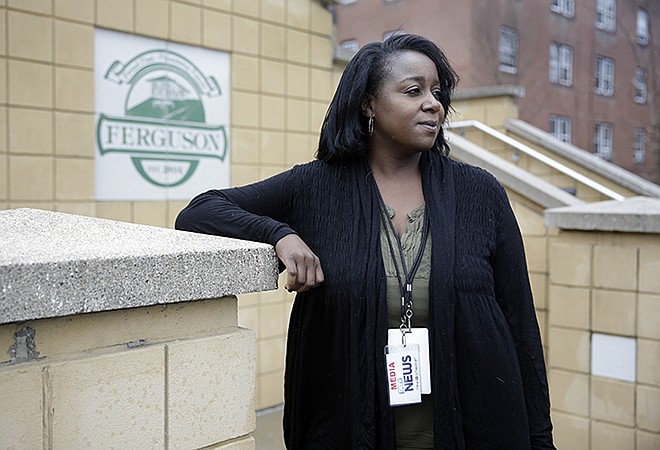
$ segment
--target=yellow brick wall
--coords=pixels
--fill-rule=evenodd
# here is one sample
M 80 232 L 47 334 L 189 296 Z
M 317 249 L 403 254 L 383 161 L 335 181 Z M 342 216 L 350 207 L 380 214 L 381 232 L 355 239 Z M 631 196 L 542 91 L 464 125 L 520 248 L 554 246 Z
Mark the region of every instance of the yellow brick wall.
M 556 443 L 558 448 L 652 450 L 660 447 L 660 335 L 660 236 L 654 235 L 595 232 L 562 232 L 552 238 L 549 247 L 549 305 L 547 354 Z M 591 340 L 593 332 L 636 339 L 637 349 L 635 383 L 591 374 Z
M 318 0 L 3 0 L 0 4 L 0 209 L 27 207 L 66 212 L 171 228 L 178 212 L 187 201 L 96 201 L 94 175 L 94 29 L 98 27 L 229 52 L 231 69 L 231 181 L 234 186 L 256 181 L 313 158 L 321 123 L 337 81 L 337 73 L 332 60 L 332 16 Z M 292 296 L 284 291 L 246 296 L 240 302 L 241 324 L 255 329 L 258 337 L 258 409 L 281 403 L 285 337 Z
M 508 118 L 518 118 L 518 107 L 514 97 L 509 95 L 503 95 L 483 98 L 461 99 L 453 100 L 452 105 L 455 111 L 449 118 L 449 122 L 456 122 L 466 120 L 477 120 L 501 131 L 504 131 L 504 124 Z
M 100 27 L 231 52 L 232 106 L 231 178 L 234 185 L 252 182 L 313 158 L 320 125 L 336 82 L 332 64 L 332 17 L 318 0 L 273 0 L 251 1 L 227 0 L 99 0 L 93 1 L 55 0 L 51 1 L 1 1 L 0 20 L 4 31 L 0 35 L 0 127 L 0 208 L 30 207 L 76 213 L 161 226 L 171 226 L 176 215 L 186 202 L 97 202 L 94 198 L 94 148 L 93 144 L 94 102 L 94 28 Z
M 0 412 L 0 448 L 208 448 L 230 448 L 255 449 L 254 439 L 250 434 L 255 428 L 255 337 L 252 331 L 238 328 L 236 323 L 237 301 L 234 296 L 218 299 L 129 309 L 25 322 L 0 326 L 0 348 L 7 349 L 14 343 L 13 334 L 26 326 L 33 330 L 39 360 L 0 365 L 0 394 L 4 402 Z M 7 362 L 9 355 L 2 355 L 0 362 Z

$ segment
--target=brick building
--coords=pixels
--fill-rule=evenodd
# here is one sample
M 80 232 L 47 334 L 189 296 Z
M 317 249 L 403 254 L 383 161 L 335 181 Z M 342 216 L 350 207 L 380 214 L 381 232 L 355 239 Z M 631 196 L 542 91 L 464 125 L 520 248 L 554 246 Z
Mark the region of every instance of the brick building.
M 425 35 L 441 45 L 461 78 L 459 89 L 500 85 L 522 86 L 527 94 L 518 100 L 520 118 L 562 139 L 655 182 L 660 182 L 659 144 L 658 77 L 660 73 L 660 35 L 654 32 L 660 24 L 660 2 L 653 0 L 556 0 L 532 1 L 510 0 L 493 1 L 479 0 L 339 0 L 335 13 L 338 45 L 353 51 L 368 42 L 381 39 L 398 30 Z

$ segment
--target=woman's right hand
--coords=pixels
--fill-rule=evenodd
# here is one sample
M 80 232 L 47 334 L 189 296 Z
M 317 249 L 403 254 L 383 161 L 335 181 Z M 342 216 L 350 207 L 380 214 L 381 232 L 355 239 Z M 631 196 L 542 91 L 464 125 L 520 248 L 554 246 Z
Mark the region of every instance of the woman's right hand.
M 294 234 L 290 234 L 280 239 L 276 244 L 275 249 L 278 257 L 285 264 L 287 275 L 287 280 L 284 287 L 289 291 L 304 292 L 318 286 L 324 282 L 324 276 L 319 259 L 298 235 Z

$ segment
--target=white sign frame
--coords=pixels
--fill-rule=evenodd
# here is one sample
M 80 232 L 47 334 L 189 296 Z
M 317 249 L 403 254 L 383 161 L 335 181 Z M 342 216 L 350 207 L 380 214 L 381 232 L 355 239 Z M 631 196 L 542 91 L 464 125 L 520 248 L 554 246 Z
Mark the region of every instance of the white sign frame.
M 97 28 L 95 32 L 95 172 L 97 200 L 187 200 L 206 189 L 230 187 L 230 58 L 229 53 Z

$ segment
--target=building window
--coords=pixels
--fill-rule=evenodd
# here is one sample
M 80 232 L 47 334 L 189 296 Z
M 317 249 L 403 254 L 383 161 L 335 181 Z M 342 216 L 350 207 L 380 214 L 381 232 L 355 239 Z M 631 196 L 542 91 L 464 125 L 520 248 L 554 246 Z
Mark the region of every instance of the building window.
M 640 165 L 645 162 L 646 152 L 646 134 L 644 128 L 639 128 L 635 130 L 634 136 L 633 151 L 633 163 Z
M 647 71 L 640 67 L 636 68 L 634 83 L 635 92 L 634 99 L 636 103 L 644 104 L 647 100 Z
M 616 27 L 616 0 L 597 0 L 596 5 L 596 19 L 595 26 L 600 29 L 607 31 L 615 31 Z
M 550 47 L 550 62 L 549 81 L 555 83 L 566 86 L 572 86 L 573 50 L 570 46 L 556 43 L 552 43 Z
M 643 45 L 647 45 L 649 42 L 649 16 L 647 11 L 641 8 L 637 9 L 636 32 L 636 40 L 638 44 Z
M 518 35 L 516 30 L 509 27 L 504 26 L 500 27 L 499 40 L 499 70 L 508 73 L 517 73 L 518 44 Z
M 608 123 L 596 123 L 594 131 L 594 151 L 595 155 L 609 161 L 612 157 L 612 125 Z
M 550 133 L 556 138 L 563 142 L 570 143 L 571 141 L 571 119 L 565 116 L 551 115 L 550 118 Z
M 614 92 L 614 60 L 610 58 L 598 56 L 597 59 L 595 79 L 595 92 L 602 95 L 611 96 Z
M 574 0 L 552 0 L 551 7 L 551 11 L 555 12 L 567 17 L 574 17 Z

